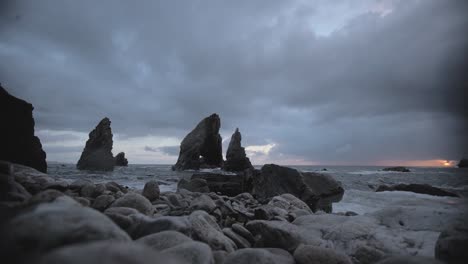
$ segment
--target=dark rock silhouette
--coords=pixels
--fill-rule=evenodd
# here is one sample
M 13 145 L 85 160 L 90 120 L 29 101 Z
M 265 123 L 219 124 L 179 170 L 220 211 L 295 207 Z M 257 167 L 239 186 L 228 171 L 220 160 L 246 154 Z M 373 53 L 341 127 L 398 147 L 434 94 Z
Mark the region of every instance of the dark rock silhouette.
M 332 212 L 332 203 L 341 201 L 344 193 L 344 190 L 339 182 L 333 179 L 330 175 L 308 172 L 300 172 L 294 169 L 273 164 L 266 164 L 261 169 L 261 173 L 253 176 L 253 189 L 252 194 L 260 201 L 264 201 L 270 198 L 281 194 L 288 193 L 292 194 L 306 203 L 313 211 L 321 210 L 328 212 Z
M 39 138 L 34 135 L 34 130 L 35 122 L 32 114 L 34 107 L 29 103 L 23 100 L 17 98 L 9 94 L 0 83 L 0 120 L 1 124 L 0 135 L 0 160 L 4 160 L 28 166 L 36 169 L 42 172 L 47 172 L 46 154 L 43 150 Z
M 113 142 L 112 137 L 113 137 L 110 125 L 111 121 L 106 117 L 100 121 L 100 122 L 93 131 L 90 132 L 88 140 L 80 158 L 77 164 L 77 168 L 81 170 L 92 170 L 109 171 L 114 169 L 115 161 L 112 152 Z
M 468 166 L 468 159 L 463 158 L 463 159 L 460 160 L 457 166 L 460 168 L 467 168 Z
M 398 185 L 389 186 L 385 185 L 381 185 L 377 188 L 376 192 L 389 191 L 404 191 L 430 195 L 439 196 L 459 197 L 460 196 L 454 193 L 450 192 L 449 192 L 439 188 L 431 186 L 427 184 L 396 184 Z
M 115 157 L 115 166 L 128 166 L 128 161 L 125 157 L 125 153 L 123 152 L 118 153 Z
M 176 164 L 171 168 L 174 170 L 184 170 L 193 169 L 222 167 L 223 163 L 222 150 L 222 140 L 219 131 L 221 123 L 218 114 L 212 114 L 212 115 L 204 119 L 184 138 L 181 144 L 179 156 Z
M 408 168 L 400 166 L 396 166 L 398 167 L 390 167 L 382 169 L 384 171 L 388 171 L 403 172 L 410 172 L 410 170 Z
M 203 179 L 206 182 L 210 192 L 218 193 L 229 196 L 235 196 L 242 193 L 247 192 L 251 192 L 252 188 L 252 172 L 246 171 L 238 174 L 230 175 L 226 174 L 212 173 L 197 173 L 191 176 L 191 181 Z
M 242 170 L 253 168 L 253 167 L 249 159 L 246 155 L 245 150 L 241 145 L 241 138 L 242 140 L 241 134 L 237 127 L 236 130 L 233 134 L 227 150 L 226 156 L 226 160 L 224 164 L 224 170 L 229 171 L 244 171 Z

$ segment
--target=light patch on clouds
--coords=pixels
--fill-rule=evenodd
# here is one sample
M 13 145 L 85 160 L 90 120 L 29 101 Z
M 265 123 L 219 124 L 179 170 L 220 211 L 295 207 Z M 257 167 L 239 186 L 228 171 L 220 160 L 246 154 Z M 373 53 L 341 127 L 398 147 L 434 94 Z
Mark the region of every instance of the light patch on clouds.
M 271 144 L 261 145 L 253 145 L 245 147 L 245 148 L 247 155 L 251 156 L 258 155 L 269 155 L 270 151 L 277 145 L 274 143 L 269 143 Z

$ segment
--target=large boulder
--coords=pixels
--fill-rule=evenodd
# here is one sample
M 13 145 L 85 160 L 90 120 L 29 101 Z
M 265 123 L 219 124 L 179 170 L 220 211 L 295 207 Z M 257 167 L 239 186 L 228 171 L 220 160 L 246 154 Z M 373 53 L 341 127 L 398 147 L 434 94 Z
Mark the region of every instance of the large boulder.
M 155 200 L 159 199 L 160 194 L 160 190 L 158 182 L 154 180 L 150 180 L 152 181 L 148 181 L 144 186 L 142 193 L 142 195 L 151 201 L 155 201 Z
M 39 138 L 34 135 L 34 130 L 35 122 L 32 114 L 34 107 L 29 103 L 11 95 L 0 85 L 0 120 L 2 127 L 0 130 L 0 160 L 3 160 L 25 165 L 36 169 L 42 172 L 47 172 L 46 154 L 43 150 Z
M 123 152 L 118 153 L 115 157 L 115 166 L 128 166 L 128 161 L 125 157 L 125 153 Z
M 227 171 L 242 171 L 253 168 L 253 167 L 249 159 L 246 155 L 245 150 L 241 145 L 241 134 L 237 127 L 236 130 L 233 134 L 226 153 L 226 160 L 223 169 Z
M 154 233 L 140 238 L 135 242 L 144 244 L 158 251 L 164 250 L 181 244 L 187 242 L 193 241 L 192 239 L 185 235 L 179 232 L 170 230 L 168 231 L 163 231 L 158 233 Z
M 188 263 L 197 264 L 213 264 L 214 262 L 213 253 L 211 249 L 207 244 L 196 241 L 192 241 L 190 242 L 186 242 L 167 249 L 160 252 L 166 255 L 180 258 Z
M 205 193 L 210 192 L 208 185 L 206 180 L 201 178 L 197 178 L 189 180 L 183 179 L 182 179 L 178 182 L 177 187 L 178 190 L 183 189 L 193 192 Z
M 295 262 L 293 257 L 287 251 L 277 248 L 248 248 L 244 249 L 240 249 L 235 252 L 228 255 L 225 260 L 223 264 L 235 264 L 239 263 L 248 264 L 294 264 Z
M 246 192 L 250 192 L 252 188 L 252 179 L 248 171 L 236 174 L 206 173 L 197 173 L 191 176 L 191 180 L 193 181 L 198 179 L 202 179 L 206 181 L 209 191 L 229 196 L 235 196 L 242 193 Z
M 416 193 L 432 195 L 437 196 L 441 196 L 458 197 L 460 196 L 456 194 L 427 184 L 397 184 L 392 186 L 384 185 L 380 185 L 376 190 L 376 192 L 389 191 L 401 191 L 412 192 Z
M 196 240 L 201 241 L 206 243 L 214 250 L 223 250 L 229 252 L 233 252 L 236 248 L 235 243 L 230 239 L 224 235 L 221 229 L 213 218 L 209 214 L 204 211 L 195 211 L 187 217 L 191 223 L 192 227 L 192 237 Z
M 112 153 L 113 141 L 113 137 L 111 129 L 111 121 L 107 118 L 102 119 L 93 131 L 90 132 L 88 140 L 79 160 L 76 167 L 80 170 L 88 170 L 109 171 L 113 170 L 115 165 L 115 161 Z
M 65 196 L 61 196 L 48 203 L 43 203 L 38 205 L 34 208 L 20 214 L 11 219 L 7 224 L 2 236 L 0 248 L 12 257 L 21 257 L 26 254 L 32 254 L 45 252 L 58 247 L 79 243 L 85 243 L 95 241 L 107 240 L 118 241 L 130 241 L 130 237 L 107 217 L 94 209 L 82 206 L 69 197 Z
M 267 164 L 262 167 L 260 173 L 253 176 L 253 195 L 260 201 L 265 201 L 275 196 L 286 193 L 290 193 L 304 201 L 313 211 L 322 210 L 327 212 L 331 212 L 332 203 L 341 201 L 344 193 L 344 190 L 339 182 L 333 179 L 330 175 L 308 172 L 300 172 L 294 169 L 273 164 Z
M 174 170 L 184 170 L 193 169 L 197 170 L 204 167 L 214 168 L 215 167 L 222 167 L 223 162 L 222 151 L 222 139 L 219 133 L 221 123 L 218 114 L 212 114 L 212 115 L 204 119 L 184 138 L 181 144 L 179 156 L 176 164 L 171 168 Z
M 151 264 L 155 263 L 176 264 L 183 264 L 191 262 L 186 262 L 181 258 L 172 255 L 160 253 L 147 246 L 138 243 L 122 242 L 100 241 L 96 242 L 74 245 L 57 249 L 44 256 L 39 259 L 39 264 L 60 264 L 64 263 L 75 264 L 80 264 L 84 263 L 91 264 Z M 36 260 L 24 263 L 35 263 L 38 261 Z
M 468 259 L 468 224 L 457 224 L 449 228 L 448 228 L 441 233 L 436 243 L 435 252 L 435 256 L 436 258 L 445 262 L 451 264 L 465 263 Z
M 126 207 L 133 208 L 146 215 L 151 215 L 153 212 L 153 208 L 151 202 L 145 197 L 139 194 L 135 193 L 128 193 L 118 199 L 111 204 L 111 207 Z

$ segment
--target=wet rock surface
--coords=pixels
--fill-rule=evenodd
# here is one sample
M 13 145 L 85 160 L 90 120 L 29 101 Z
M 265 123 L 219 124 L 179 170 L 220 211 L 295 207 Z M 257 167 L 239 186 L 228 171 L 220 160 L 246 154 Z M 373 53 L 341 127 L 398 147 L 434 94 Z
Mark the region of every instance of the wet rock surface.
M 114 159 L 115 159 L 115 166 L 128 166 L 128 160 L 126 159 L 125 154 L 124 152 L 121 152 L 117 154 Z
M 376 192 L 389 191 L 404 191 L 431 195 L 438 196 L 459 197 L 459 195 L 442 189 L 440 188 L 434 187 L 427 184 L 398 184 L 396 185 L 390 185 L 392 186 L 384 185 L 380 185 L 376 190 Z

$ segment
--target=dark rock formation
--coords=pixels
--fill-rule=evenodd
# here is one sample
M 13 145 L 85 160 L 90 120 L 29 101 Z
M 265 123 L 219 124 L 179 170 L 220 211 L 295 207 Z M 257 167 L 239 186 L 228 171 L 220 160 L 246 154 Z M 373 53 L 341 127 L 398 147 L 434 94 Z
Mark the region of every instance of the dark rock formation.
M 219 133 L 220 125 L 221 124 L 219 116 L 216 114 L 212 114 L 212 115 L 204 119 L 184 138 L 181 144 L 179 156 L 176 164 L 171 168 L 174 170 L 182 170 L 206 168 L 222 167 L 223 163 L 222 150 L 222 139 Z
M 468 167 L 468 159 L 464 159 L 464 158 L 460 160 L 457 166 L 460 168 L 464 168 Z
M 388 171 L 403 172 L 410 172 L 410 170 L 408 168 L 399 166 L 397 167 L 390 167 L 382 169 L 384 171 Z
M 39 138 L 34 135 L 34 128 L 35 124 L 32 113 L 34 108 L 31 104 L 15 97 L 9 94 L 0 84 L 0 120 L 1 124 L 0 135 L 0 160 L 3 160 L 25 165 L 32 167 L 42 172 L 47 172 L 46 154 L 43 150 Z
M 435 257 L 440 260 L 444 261 L 446 263 L 465 263 L 468 258 L 468 225 L 465 223 L 459 223 L 447 229 L 442 232 L 441 233 L 436 243 L 435 252 Z
M 191 180 L 202 179 L 206 181 L 209 189 L 209 191 L 229 196 L 235 196 L 242 193 L 246 192 L 250 192 L 252 189 L 252 178 L 249 171 L 248 171 L 237 174 L 231 175 L 227 174 L 209 173 L 199 173 L 192 175 Z
M 266 200 L 274 196 L 289 193 L 294 195 L 306 203 L 313 211 L 322 210 L 327 212 L 331 212 L 332 203 L 341 201 L 344 190 L 339 182 L 335 181 L 330 175 L 308 172 L 300 172 L 294 169 L 271 164 L 262 166 L 261 173 L 253 176 L 253 194 L 259 201 Z
M 125 157 L 125 153 L 123 152 L 118 153 L 115 157 L 115 166 L 128 166 L 128 161 Z
M 401 191 L 412 192 L 416 193 L 432 195 L 437 196 L 441 196 L 458 197 L 460 196 L 454 193 L 450 192 L 449 192 L 439 188 L 431 186 L 427 184 L 398 184 L 396 185 L 391 186 L 385 185 L 381 185 L 377 188 L 376 192 L 389 191 Z
M 253 168 L 253 167 L 249 159 L 246 155 L 245 150 L 241 145 L 241 134 L 237 128 L 233 134 L 227 150 L 226 157 L 226 161 L 225 161 L 223 169 L 227 171 L 244 171 L 242 170 Z
M 115 161 L 112 152 L 113 142 L 112 137 L 113 137 L 110 125 L 111 121 L 106 117 L 100 121 L 100 122 L 93 131 L 90 132 L 88 140 L 80 158 L 77 164 L 77 168 L 81 170 L 94 170 L 109 171 L 114 169 Z

